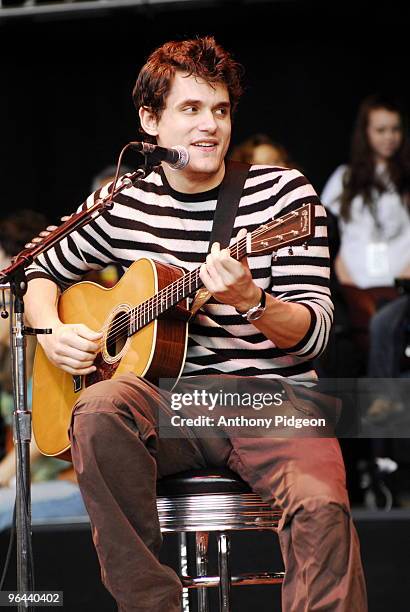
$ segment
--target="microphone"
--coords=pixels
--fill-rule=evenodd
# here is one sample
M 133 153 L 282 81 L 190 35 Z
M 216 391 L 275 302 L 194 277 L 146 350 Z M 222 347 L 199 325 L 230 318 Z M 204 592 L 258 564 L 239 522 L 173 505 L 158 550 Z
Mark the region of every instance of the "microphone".
M 150 163 L 157 165 L 162 161 L 166 162 L 172 169 L 182 169 L 186 167 L 189 161 L 189 154 L 185 147 L 179 145 L 169 148 L 162 147 L 154 144 L 143 142 L 129 142 L 130 146 L 144 155 Z

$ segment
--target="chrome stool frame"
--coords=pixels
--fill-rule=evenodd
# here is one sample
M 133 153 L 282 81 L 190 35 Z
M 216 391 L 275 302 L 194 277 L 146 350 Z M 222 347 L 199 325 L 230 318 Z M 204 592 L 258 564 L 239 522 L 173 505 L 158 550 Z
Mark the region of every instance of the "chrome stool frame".
M 198 589 L 198 612 L 209 612 L 208 594 L 207 589 L 211 587 L 218 587 L 220 612 L 231 612 L 230 586 L 265 584 L 282 584 L 285 572 L 248 573 L 232 577 L 230 567 L 230 531 L 267 530 L 276 532 L 282 511 L 262 501 L 258 495 L 252 492 L 248 485 L 229 469 L 217 469 L 197 470 L 171 476 L 159 481 L 157 505 L 161 529 L 163 533 L 178 532 L 181 579 L 184 588 L 182 606 L 183 612 L 189 612 L 188 589 Z M 208 576 L 208 545 L 210 532 L 215 532 L 218 545 L 218 576 Z M 197 577 L 192 577 L 188 573 L 187 532 L 195 533 L 196 568 Z

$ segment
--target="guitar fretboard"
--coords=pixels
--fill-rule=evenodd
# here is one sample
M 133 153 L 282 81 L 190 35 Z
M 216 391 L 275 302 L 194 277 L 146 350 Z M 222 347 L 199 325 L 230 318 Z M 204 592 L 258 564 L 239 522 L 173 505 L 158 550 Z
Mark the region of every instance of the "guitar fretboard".
M 192 271 L 187 273 L 161 290 L 156 294 L 147 300 L 133 308 L 128 314 L 128 330 L 127 335 L 131 336 L 161 315 L 195 292 L 204 286 L 199 276 L 200 271 L 200 267 Z M 229 248 L 230 256 L 238 260 L 245 256 L 246 252 L 246 239 L 242 239 L 233 246 Z

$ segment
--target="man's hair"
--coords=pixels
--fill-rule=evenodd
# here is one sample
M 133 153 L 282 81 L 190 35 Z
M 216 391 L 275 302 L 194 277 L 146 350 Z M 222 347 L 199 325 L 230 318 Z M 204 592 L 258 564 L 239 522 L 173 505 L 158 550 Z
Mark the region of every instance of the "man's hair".
M 180 41 L 170 41 L 153 51 L 139 73 L 132 95 L 137 112 L 140 107 L 146 107 L 159 119 L 165 107 L 167 98 L 176 72 L 183 72 L 200 78 L 210 84 L 217 83 L 225 84 L 228 90 L 231 106 L 231 114 L 235 111 L 242 92 L 241 79 L 243 72 L 242 66 L 234 60 L 230 53 L 226 51 L 217 43 L 212 36 Z

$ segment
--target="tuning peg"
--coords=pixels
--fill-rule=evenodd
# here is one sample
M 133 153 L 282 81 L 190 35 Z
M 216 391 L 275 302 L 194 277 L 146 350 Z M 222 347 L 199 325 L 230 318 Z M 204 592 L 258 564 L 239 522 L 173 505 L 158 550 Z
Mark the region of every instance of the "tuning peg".
M 32 248 L 36 245 L 34 243 L 30 242 L 25 244 L 25 248 Z
M 35 237 L 33 238 L 32 238 L 31 242 L 33 243 L 37 243 L 37 244 L 42 242 L 43 241 L 41 237 Z
M 59 226 L 51 225 L 49 226 L 47 226 L 46 230 L 50 232 L 51 232 L 57 229 L 58 227 Z
M 43 232 L 42 230 L 39 234 L 39 236 L 44 237 L 46 237 L 51 233 L 45 230 Z
M 303 246 L 304 250 L 308 250 L 308 245 L 306 241 L 304 244 L 303 242 Z
M 61 221 L 64 222 L 68 220 L 72 217 L 72 214 L 68 215 L 66 215 L 61 217 Z
M 278 257 L 277 252 L 273 251 L 272 254 L 272 261 L 275 262 L 276 262 Z
M 290 247 L 288 249 L 288 254 L 289 256 L 293 256 L 294 252 L 293 254 L 293 249 L 294 248 Z

